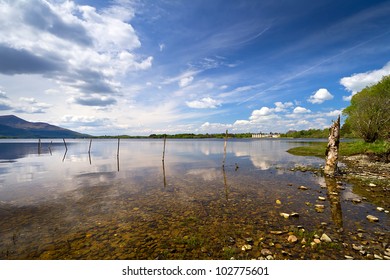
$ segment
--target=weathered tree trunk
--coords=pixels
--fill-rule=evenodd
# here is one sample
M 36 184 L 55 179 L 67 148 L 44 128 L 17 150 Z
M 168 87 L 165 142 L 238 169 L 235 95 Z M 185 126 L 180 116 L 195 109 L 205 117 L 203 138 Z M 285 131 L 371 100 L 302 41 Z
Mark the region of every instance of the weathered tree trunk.
M 326 164 L 324 170 L 325 175 L 332 176 L 334 176 L 337 172 L 338 154 L 340 135 L 340 117 L 339 115 L 337 121 L 334 122 L 330 128 L 330 132 L 328 140 L 328 143 L 325 155 L 326 155 Z

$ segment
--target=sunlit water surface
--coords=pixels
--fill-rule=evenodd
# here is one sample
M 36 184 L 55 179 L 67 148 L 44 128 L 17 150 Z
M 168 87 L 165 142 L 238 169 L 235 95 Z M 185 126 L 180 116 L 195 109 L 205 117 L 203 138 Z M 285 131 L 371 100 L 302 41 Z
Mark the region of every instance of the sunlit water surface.
M 224 169 L 222 165 L 224 141 L 215 139 L 199 140 L 167 140 L 164 162 L 162 158 L 164 145 L 163 140 L 121 140 L 118 147 L 118 140 L 66 140 L 67 150 L 62 140 L 43 140 L 39 148 L 37 140 L 0 140 L 0 259 L 171 259 L 244 258 L 261 257 L 260 248 L 265 244 L 272 247 L 278 242 L 282 244 L 278 247 L 280 256 L 295 258 L 316 258 L 313 252 L 288 244 L 291 253 L 283 255 L 286 249 L 282 240 L 287 239 L 289 231 L 298 235 L 300 228 L 312 233 L 325 231 L 340 243 L 352 235 L 363 232 L 368 237 L 376 238 L 377 231 L 382 234 L 382 239 L 388 240 L 389 220 L 387 214 L 374 212 L 377 206 L 365 201 L 356 205 L 351 200 L 360 197 L 352 192 L 352 186 L 324 178 L 311 172 L 291 171 L 296 166 L 308 165 L 317 168 L 324 163 L 323 159 L 312 157 L 296 157 L 285 152 L 290 148 L 302 144 L 291 140 L 275 139 L 228 140 Z M 369 213 L 373 213 L 380 218 L 380 223 L 369 223 L 365 217 Z M 288 213 L 297 212 L 299 217 L 284 219 L 280 212 Z M 254 246 L 254 250 L 242 251 L 241 246 L 249 242 Z M 324 209 L 319 214 L 316 204 L 324 204 Z M 325 258 L 342 258 L 333 253 Z M 325 197 L 326 201 L 318 201 L 319 196 Z M 298 190 L 303 185 L 309 190 Z

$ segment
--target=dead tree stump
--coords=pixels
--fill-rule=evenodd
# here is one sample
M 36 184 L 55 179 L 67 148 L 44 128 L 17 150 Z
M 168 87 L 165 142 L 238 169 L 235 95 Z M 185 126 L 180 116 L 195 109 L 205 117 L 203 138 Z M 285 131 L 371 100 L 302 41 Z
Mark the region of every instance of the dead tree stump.
M 333 122 L 333 123 L 329 130 L 330 131 L 328 141 L 328 143 L 325 155 L 326 155 L 326 162 L 324 170 L 325 175 L 330 176 L 335 176 L 337 172 L 337 167 L 339 150 L 340 130 L 340 117 L 339 115 L 337 121 Z

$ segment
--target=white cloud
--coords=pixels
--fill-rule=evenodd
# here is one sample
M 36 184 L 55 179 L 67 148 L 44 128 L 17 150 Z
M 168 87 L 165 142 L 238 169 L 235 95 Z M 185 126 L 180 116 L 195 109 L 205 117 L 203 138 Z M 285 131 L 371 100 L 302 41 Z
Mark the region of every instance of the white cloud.
M 141 47 L 141 43 L 135 31 L 129 21 L 135 15 L 128 2 L 122 1 L 116 1 L 110 7 L 97 10 L 91 6 L 79 5 L 72 1 L 51 1 L 37 0 L 35 1 L 1 1 L 0 31 L 0 74 L 12 75 L 19 74 L 38 74 L 55 81 L 63 88 L 70 89 L 65 93 L 85 93 L 113 94 L 121 90 L 121 84 L 118 80 L 119 77 L 133 71 L 141 71 L 152 67 L 153 57 L 135 54 L 134 50 Z
M 325 114 L 327 115 L 325 116 L 332 117 L 336 117 L 340 115 L 342 115 L 342 110 L 334 110 Z
M 220 102 L 209 97 L 205 97 L 200 100 L 188 101 L 186 103 L 187 106 L 191 108 L 200 109 L 211 108 L 215 108 L 221 105 L 221 103 Z
M 159 47 L 160 52 L 162 52 L 165 48 L 165 44 L 161 43 L 160 42 Z
M 254 110 L 251 115 L 250 119 L 256 119 L 260 117 L 269 115 L 273 113 L 274 111 L 275 110 L 267 107 L 262 107 L 262 108 L 258 110 Z
M 390 61 L 385 66 L 380 69 L 375 70 L 362 73 L 354 74 L 348 77 L 344 77 L 340 80 L 340 84 L 344 86 L 347 91 L 351 92 L 351 95 L 347 96 L 343 96 L 343 101 L 350 101 L 353 95 L 360 91 L 366 87 L 375 84 L 381 80 L 385 76 L 390 75 Z
M 292 107 L 293 105 L 293 103 L 291 102 L 286 102 L 284 103 L 280 102 L 276 102 L 274 103 L 276 107 L 275 108 L 275 112 L 283 112 L 287 110 L 285 109 Z
M 293 113 L 296 114 L 301 114 L 308 113 L 312 112 L 310 110 L 300 106 L 296 106 L 298 107 L 294 108 Z
M 333 99 L 333 95 L 326 89 L 324 88 L 320 88 L 315 94 L 310 96 L 308 100 L 308 102 L 312 103 L 313 104 L 320 104 L 324 102 L 325 101 Z
M 192 76 L 187 76 L 182 78 L 181 78 L 178 83 L 180 87 L 185 87 L 187 86 L 193 81 L 194 77 Z

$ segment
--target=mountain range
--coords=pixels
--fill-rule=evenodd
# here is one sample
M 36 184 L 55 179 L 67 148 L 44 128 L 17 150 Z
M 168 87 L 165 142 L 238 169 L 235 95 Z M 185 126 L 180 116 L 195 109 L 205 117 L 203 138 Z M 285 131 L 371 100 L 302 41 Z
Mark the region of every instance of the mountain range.
M 30 122 L 20 118 L 14 115 L 4 115 L 0 117 L 0 137 L 3 138 L 79 138 L 90 137 L 90 135 L 80 133 L 67 129 L 52 125 L 47 123 L 41 122 Z

